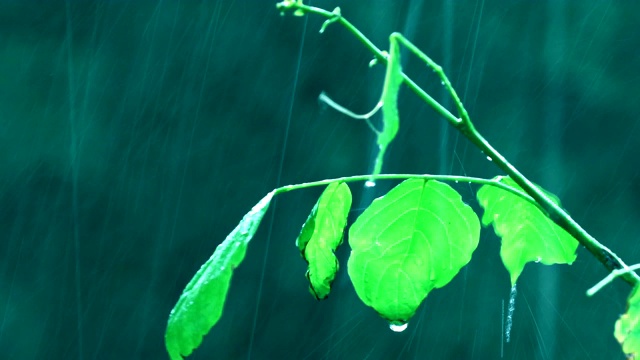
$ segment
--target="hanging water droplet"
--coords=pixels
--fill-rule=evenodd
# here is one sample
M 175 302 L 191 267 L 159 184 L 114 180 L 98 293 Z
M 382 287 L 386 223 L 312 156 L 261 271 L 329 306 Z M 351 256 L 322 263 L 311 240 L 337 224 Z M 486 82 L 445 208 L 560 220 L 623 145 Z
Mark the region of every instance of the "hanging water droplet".
M 408 323 L 396 323 L 392 322 L 389 326 L 390 329 L 395 332 L 403 332 L 408 327 Z
M 486 157 L 488 161 L 492 161 L 492 158 L 489 156 Z
M 538 256 L 536 260 L 535 259 L 535 263 L 540 263 L 541 259 L 542 258 Z
M 445 82 L 443 81 L 441 81 L 441 85 L 444 86 L 445 86 Z
M 375 187 L 375 181 L 369 180 L 365 182 L 365 187 Z

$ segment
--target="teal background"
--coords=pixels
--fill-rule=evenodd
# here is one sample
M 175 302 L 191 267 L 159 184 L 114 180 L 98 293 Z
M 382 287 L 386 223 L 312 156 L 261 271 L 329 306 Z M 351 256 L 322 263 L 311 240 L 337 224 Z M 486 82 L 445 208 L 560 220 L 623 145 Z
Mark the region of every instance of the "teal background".
M 321 17 L 279 16 L 273 1 L 3 1 L 0 11 L 0 359 L 164 359 L 163 335 L 169 313 L 187 282 L 241 218 L 267 192 L 280 185 L 365 173 L 371 170 L 376 140 L 364 124 L 346 118 L 317 102 L 321 90 L 351 110 L 364 114 L 374 106 L 380 94 L 384 68 L 366 66 L 372 57 L 345 29 L 334 25 L 320 36 Z M 383 49 L 390 31 L 401 31 L 445 69 L 480 132 L 529 178 L 558 195 L 574 218 L 631 265 L 640 259 L 640 125 L 640 5 L 631 1 L 318 1 L 312 4 L 331 10 L 335 7 Z M 615 320 L 624 312 L 629 286 L 619 280 L 590 299 L 583 293 L 607 273 L 582 247 L 573 266 L 528 265 L 519 281 L 510 344 L 501 345 L 502 306 L 509 301 L 509 278 L 499 259 L 499 240 L 489 228 L 482 231 L 480 245 L 472 260 L 448 286 L 431 293 L 404 333 L 392 333 L 382 319 L 358 300 L 346 275 L 347 244 L 338 250 L 342 267 L 329 298 L 319 303 L 307 292 L 304 264 L 293 241 L 322 189 L 283 194 L 271 207 L 234 278 L 223 317 L 190 359 L 498 359 L 580 359 L 624 359 L 612 333 Z M 400 102 L 401 130 L 386 156 L 384 172 L 440 173 L 492 177 L 501 172 L 404 87 Z M 438 79 L 416 58 L 403 53 L 403 69 L 432 95 L 451 108 Z M 352 221 L 370 201 L 394 185 L 387 182 L 367 191 L 355 183 Z M 456 185 L 466 201 L 476 208 L 474 186 Z

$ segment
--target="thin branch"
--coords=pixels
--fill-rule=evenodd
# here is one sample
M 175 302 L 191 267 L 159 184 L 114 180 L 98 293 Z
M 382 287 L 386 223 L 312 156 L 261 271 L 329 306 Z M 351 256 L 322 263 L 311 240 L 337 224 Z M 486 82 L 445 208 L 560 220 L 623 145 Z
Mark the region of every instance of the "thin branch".
M 379 134 L 381 132 L 375 128 L 371 122 L 370 119 L 373 115 L 379 111 L 382 106 L 382 102 L 378 102 L 374 108 L 369 112 L 365 114 L 357 114 L 337 103 L 327 96 L 323 90 L 319 96 L 318 100 L 326 104 L 335 110 L 351 118 L 358 120 L 364 120 L 369 127 L 375 134 Z
M 603 279 L 587 291 L 586 294 L 589 297 L 593 296 L 605 286 L 612 282 L 615 278 L 626 274 L 633 271 L 640 269 L 640 264 L 636 264 L 625 269 L 614 270 L 610 273 Z
M 488 179 L 473 177 L 453 175 L 410 174 L 380 174 L 378 175 L 362 175 L 350 176 L 316 181 L 292 185 L 288 185 L 280 187 L 274 190 L 276 195 L 287 192 L 318 186 L 328 185 L 335 182 L 343 182 L 347 183 L 352 182 L 378 180 L 399 180 L 414 179 L 437 180 L 446 182 L 465 183 L 473 183 L 481 185 L 487 185 L 496 187 L 502 189 L 515 195 L 522 199 L 527 201 L 542 211 L 544 211 L 540 206 L 533 198 L 519 190 L 499 181 L 499 179 Z

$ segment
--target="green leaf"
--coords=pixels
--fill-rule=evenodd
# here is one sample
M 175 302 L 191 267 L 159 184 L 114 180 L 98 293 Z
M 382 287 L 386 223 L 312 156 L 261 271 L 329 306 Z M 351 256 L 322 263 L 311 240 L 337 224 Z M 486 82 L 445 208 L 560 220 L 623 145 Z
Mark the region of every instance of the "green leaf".
M 310 283 L 310 292 L 320 301 L 328 296 L 331 286 L 339 267 L 338 261 L 334 253 L 335 249 L 342 243 L 343 234 L 352 200 L 349 188 L 344 182 L 330 184 L 321 195 L 306 221 L 296 242 L 302 256 L 309 265 L 306 275 Z
M 244 259 L 248 243 L 254 235 L 267 209 L 274 194 L 273 190 L 268 194 L 246 214 L 237 226 L 216 249 L 211 257 L 199 270 L 188 284 L 170 314 L 165 335 L 165 344 L 171 360 L 176 360 L 189 355 L 201 344 L 203 338 L 216 323 L 221 316 L 233 271 Z
M 624 314 L 616 321 L 615 326 L 614 335 L 616 339 L 622 346 L 624 353 L 628 355 L 627 357 L 635 359 L 640 353 L 640 294 L 639 287 L 635 286 L 628 300 L 627 312 Z
M 405 324 L 414 314 L 420 304 L 433 288 L 439 288 L 449 283 L 462 267 L 468 263 L 478 244 L 480 228 L 479 221 L 473 210 L 462 202 L 460 195 L 448 185 L 434 180 L 410 179 L 401 183 L 384 196 L 375 200 L 358 218 L 349 230 L 349 241 L 352 251 L 348 264 L 348 272 L 357 294 L 364 303 L 373 308 L 384 318 L 395 324 Z
M 383 130 L 377 134 L 377 142 L 379 149 L 376 159 L 372 175 L 380 174 L 383 162 L 384 155 L 388 146 L 396 136 L 399 128 L 399 115 L 397 102 L 398 94 L 403 80 L 400 57 L 399 43 L 392 33 L 390 37 L 390 47 L 382 95 L 381 97 L 383 118 Z
M 378 144 L 381 146 L 387 146 L 395 137 L 399 128 L 399 115 L 397 101 L 400 87 L 403 81 L 400 54 L 399 43 L 392 35 L 390 38 L 390 48 L 384 84 L 383 93 L 381 97 L 383 104 L 382 108 L 383 116 L 383 130 L 378 137 Z
M 527 262 L 540 262 L 546 265 L 559 264 L 571 264 L 576 258 L 577 241 L 563 229 L 550 220 L 540 209 L 525 199 L 494 186 L 485 185 L 477 192 L 477 197 L 480 204 L 485 210 L 482 219 L 483 226 L 487 226 L 492 223 L 496 234 L 502 239 L 501 250 L 501 258 L 510 275 L 512 286 L 517 280 Z M 494 179 L 521 191 L 523 190 L 509 177 L 498 177 Z M 558 205 L 560 201 L 552 194 L 545 191 L 546 195 Z

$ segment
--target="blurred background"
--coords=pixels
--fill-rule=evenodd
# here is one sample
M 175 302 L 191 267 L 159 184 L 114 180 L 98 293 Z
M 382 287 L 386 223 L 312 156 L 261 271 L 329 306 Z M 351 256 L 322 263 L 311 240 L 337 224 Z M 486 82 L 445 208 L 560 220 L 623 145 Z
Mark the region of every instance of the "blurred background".
M 370 172 L 376 149 L 374 136 L 363 123 L 345 117 L 317 101 L 321 91 L 355 112 L 366 113 L 377 103 L 385 67 L 367 67 L 372 55 L 346 30 L 335 24 L 319 35 L 323 18 L 280 16 L 273 1 L 5 1 L 0 4 L 0 346 L 3 359 L 167 359 L 163 339 L 167 318 L 185 285 L 247 211 L 271 189 L 283 185 Z M 380 48 L 386 49 L 391 31 L 400 31 L 444 68 L 481 133 L 529 178 L 561 197 L 564 207 L 591 233 L 631 264 L 640 262 L 640 124 L 640 4 L 629 1 L 430 1 L 419 0 L 315 1 L 311 4 L 330 10 L 336 7 Z M 403 333 L 397 333 L 358 300 L 346 274 L 347 241 L 338 251 L 342 267 L 329 298 L 319 303 L 309 293 L 304 275 L 306 266 L 293 242 L 322 189 L 285 193 L 273 203 L 234 278 L 223 316 L 191 359 L 624 359 L 612 332 L 616 318 L 623 313 L 630 286 L 618 280 L 590 299 L 584 292 L 608 273 L 582 247 L 573 266 L 528 265 L 519 280 L 510 344 L 504 343 L 502 314 L 510 292 L 509 278 L 499 258 L 499 239 L 487 228 L 470 264 L 445 288 L 433 290 Z M 383 172 L 458 174 L 491 178 L 502 173 L 405 87 L 400 93 L 401 130 L 388 152 Z M 415 57 L 403 52 L 403 70 L 448 108 L 452 107 L 437 78 Z M 374 189 L 353 183 L 354 205 L 351 220 L 396 183 L 380 182 Z M 475 186 L 454 184 L 467 202 L 476 209 Z

